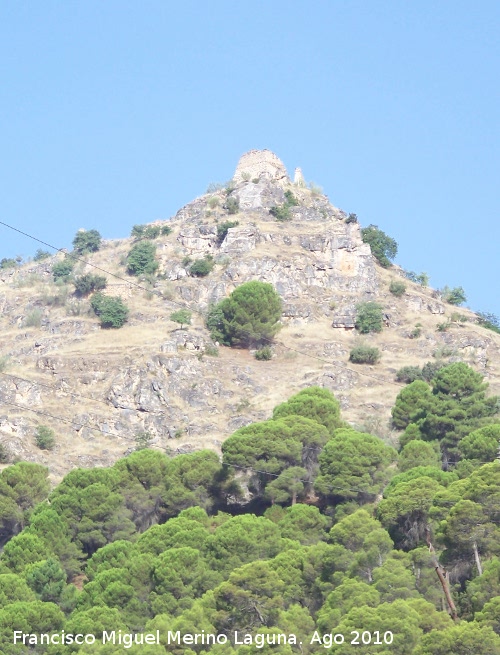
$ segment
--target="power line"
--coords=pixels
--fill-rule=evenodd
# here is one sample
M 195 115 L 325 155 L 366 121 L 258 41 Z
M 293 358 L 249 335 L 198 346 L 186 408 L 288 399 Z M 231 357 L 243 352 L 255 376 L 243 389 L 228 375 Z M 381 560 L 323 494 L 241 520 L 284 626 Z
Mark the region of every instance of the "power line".
M 60 391 L 77 398 L 81 398 L 93 401 L 104 405 L 110 410 L 109 404 L 105 401 L 88 396 L 64 390 L 57 389 L 50 385 L 16 375 L 0 372 L 0 375 L 20 380 L 24 382 L 45 388 L 52 392 L 56 393 Z M 71 424 L 79 425 L 79 422 L 45 413 L 41 410 L 36 410 L 32 408 L 6 401 L 1 401 L 5 404 L 11 404 L 12 406 L 45 415 L 51 418 Z M 147 414 L 154 413 L 163 416 L 167 416 L 164 410 L 141 410 L 137 408 L 129 407 L 121 407 L 117 408 L 113 406 L 114 409 L 121 409 L 147 413 Z M 302 446 L 302 450 L 321 452 L 324 449 L 321 447 L 314 447 Z M 103 431 L 98 428 L 93 428 L 86 426 L 91 429 L 99 431 L 106 435 L 119 436 L 109 432 Z
M 32 412 L 38 415 L 46 417 L 66 423 L 75 426 L 81 424 L 74 421 L 61 417 L 52 414 L 41 410 L 38 410 L 7 401 L 2 401 L 7 405 Z M 220 461 L 221 466 L 227 466 L 267 475 L 278 478 L 280 474 L 276 474 L 265 471 L 239 465 L 228 462 Z M 116 437 L 131 441 L 135 440 L 112 432 L 108 432 L 96 427 L 91 427 L 86 425 L 81 427 L 87 427 L 91 430 L 100 432 L 106 436 Z M 338 489 L 344 489 L 344 491 L 351 491 L 359 493 L 366 493 L 366 490 L 347 489 L 340 487 L 331 487 Z M 321 451 L 322 449 L 303 447 L 304 450 L 317 450 Z M 300 479 L 298 480 L 307 484 L 311 484 L 311 480 L 306 480 Z
M 2 401 L 7 405 L 21 409 L 30 411 L 39 415 L 47 417 L 73 425 L 79 425 L 81 424 L 62 417 L 59 417 L 47 412 L 26 407 L 10 402 Z M 280 474 L 271 473 L 266 471 L 255 469 L 251 467 L 243 466 L 229 462 L 220 461 L 221 466 L 226 466 L 245 470 L 267 475 L 278 478 Z M 87 427 L 91 430 L 100 432 L 106 436 L 112 436 L 131 441 L 135 440 L 115 433 L 103 431 L 102 429 L 86 425 L 81 427 Z M 341 487 L 330 486 L 328 488 L 359 493 L 369 493 L 365 490 Z M 299 479 L 297 480 L 311 485 L 311 480 Z M 305 450 L 317 450 L 314 448 L 302 447 Z M 323 449 L 317 449 L 321 451 Z
M 134 439 L 108 431 L 103 430 L 97 427 L 92 427 L 88 425 L 83 425 L 79 422 L 57 416 L 45 411 L 32 408 L 21 405 L 8 401 L 2 400 L 2 403 L 22 410 L 32 412 L 38 415 L 47 417 L 75 426 L 86 427 L 93 431 L 100 432 L 106 436 L 113 436 L 122 439 L 133 441 Z
M 353 373 L 357 375 L 369 378 L 384 384 L 390 384 L 399 388 L 404 388 L 406 385 L 390 380 L 383 379 L 365 372 L 352 369 L 342 364 L 332 362 L 319 356 L 293 348 L 284 344 L 283 342 L 274 340 L 261 335 L 260 340 L 269 344 L 277 344 L 286 350 L 323 363 L 336 368 Z M 138 289 L 155 295 L 163 299 L 161 292 L 154 289 L 152 290 L 110 271 L 89 262 L 81 257 L 72 254 L 71 258 L 130 285 Z M 25 236 L 58 252 L 64 252 L 65 249 L 55 246 L 8 224 L 0 220 L 0 224 Z M 197 307 L 187 305 L 189 310 L 205 319 L 207 314 Z M 186 310 L 186 304 L 169 299 L 168 302 Z M 246 335 L 252 337 L 254 335 L 248 331 L 241 331 Z
M 61 392 L 77 398 L 81 398 L 99 403 L 105 405 L 109 410 L 111 408 L 107 401 L 63 389 L 57 389 L 51 385 L 35 380 L 28 379 L 20 376 L 3 372 L 0 372 L 0 375 L 20 380 L 24 382 L 45 388 L 54 393 Z M 118 408 L 113 406 L 114 409 L 127 410 L 139 412 L 143 412 L 147 414 L 159 414 L 162 416 L 166 416 L 165 410 L 142 410 L 136 407 L 119 406 Z M 314 447 L 302 446 L 302 450 L 322 452 L 323 447 Z M 72 424 L 79 424 L 79 422 L 74 422 L 64 418 L 46 414 L 52 418 Z M 42 413 L 41 410 L 36 410 L 20 405 L 12 404 L 13 406 Z M 483 461 L 473 460 L 481 464 L 491 463 L 491 461 Z M 449 464 L 455 464 L 460 463 L 457 461 L 448 461 Z M 102 430 L 102 432 L 107 435 L 113 434 Z M 256 472 L 268 473 L 264 471 L 258 471 Z M 88 427 L 100 431 L 99 428 L 92 428 Z M 6 404 L 10 404 L 6 401 L 2 401 Z
M 2 401 L 6 404 L 21 409 L 30 411 L 39 415 L 51 418 L 74 426 L 81 425 L 79 422 L 74 421 L 40 410 L 29 408 L 7 401 Z M 286 469 L 278 474 L 254 468 L 250 466 L 245 466 L 230 462 L 224 461 L 220 461 L 220 465 L 239 469 L 278 478 Z M 372 495 L 377 495 L 365 489 L 361 489 L 332 485 L 328 485 L 328 489 L 334 491 L 360 493 Z M 135 438 L 128 437 L 87 425 L 83 425 L 80 427 L 86 427 L 90 430 L 100 432 L 108 437 L 115 437 L 129 441 L 135 441 Z M 322 452 L 324 448 L 302 446 L 302 450 L 308 450 Z M 443 501 L 438 505 L 456 505 L 456 501 Z M 309 485 L 313 482 L 309 479 L 296 478 L 297 480 Z M 489 461 L 487 462 L 477 462 L 483 464 L 494 463 Z

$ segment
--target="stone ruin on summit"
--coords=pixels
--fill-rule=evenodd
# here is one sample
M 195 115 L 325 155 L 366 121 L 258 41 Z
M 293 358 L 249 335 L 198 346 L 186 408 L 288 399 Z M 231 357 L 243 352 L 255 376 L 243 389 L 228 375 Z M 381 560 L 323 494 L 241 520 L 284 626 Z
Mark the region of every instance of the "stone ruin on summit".
M 250 150 L 241 156 L 237 165 L 233 179 L 237 184 L 243 181 L 262 179 L 269 179 L 267 180 L 290 182 L 286 168 L 281 160 L 271 150 L 266 149 L 262 150 Z M 307 186 L 300 168 L 296 168 L 293 182 L 298 186 Z
M 265 149 L 263 150 L 251 150 L 241 156 L 236 168 L 233 178 L 236 183 L 246 180 L 261 178 L 272 180 L 283 180 L 289 182 L 287 171 L 282 161 L 270 150 Z

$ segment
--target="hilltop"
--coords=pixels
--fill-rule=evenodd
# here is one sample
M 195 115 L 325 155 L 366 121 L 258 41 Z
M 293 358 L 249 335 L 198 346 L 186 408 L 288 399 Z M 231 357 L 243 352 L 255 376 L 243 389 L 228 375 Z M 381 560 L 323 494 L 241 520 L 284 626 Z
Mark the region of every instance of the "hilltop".
M 478 325 L 474 312 L 445 303 L 436 292 L 406 279 L 400 267 L 381 268 L 362 239 L 360 224 L 330 202 L 316 186 L 308 187 L 299 168 L 291 180 L 282 162 L 270 151 L 251 151 L 242 157 L 230 182 L 225 185 L 211 185 L 210 191 L 184 206 L 168 221 L 149 224 L 170 227 L 171 232 L 155 238 L 157 273 L 140 279 L 127 274 L 126 257 L 137 238 L 104 241 L 97 252 L 85 254 L 76 264 L 73 274 L 97 273 L 107 278 L 106 295 L 119 295 L 130 309 L 128 322 L 118 330 L 102 329 L 86 298 L 75 297 L 72 283 L 56 285 L 52 268 L 66 257 L 64 253 L 0 271 L 1 347 L 4 368 L 0 378 L 0 440 L 11 458 L 47 464 L 55 481 L 75 466 L 107 466 L 135 448 L 135 437 L 143 431 L 151 434 L 153 447 L 177 453 L 206 448 L 219 451 L 221 442 L 240 426 L 270 417 L 272 408 L 306 386 L 317 385 L 330 389 L 341 402 L 343 418 L 395 445 L 396 437 L 389 426 L 390 410 L 402 385 L 395 382 L 396 370 L 409 365 L 422 366 L 429 361 L 465 361 L 486 377 L 492 393 L 500 393 L 500 336 Z M 271 361 L 256 361 L 251 351 L 215 345 L 203 321 L 209 306 L 228 296 L 238 286 L 252 279 L 271 283 L 283 299 L 282 328 L 276 338 Z M 358 304 L 373 300 L 383 306 L 384 330 L 362 338 L 382 352 L 377 365 L 349 364 L 349 351 L 361 338 L 353 328 Z M 34 432 L 38 424 L 50 426 L 57 434 L 54 451 L 42 451 L 35 445 Z M 192 325 L 184 329 L 169 319 L 172 312 L 182 308 L 193 311 Z M 190 273 L 193 262 L 208 258 L 214 268 L 202 278 Z M 400 298 L 388 291 L 393 280 L 405 282 L 406 290 Z

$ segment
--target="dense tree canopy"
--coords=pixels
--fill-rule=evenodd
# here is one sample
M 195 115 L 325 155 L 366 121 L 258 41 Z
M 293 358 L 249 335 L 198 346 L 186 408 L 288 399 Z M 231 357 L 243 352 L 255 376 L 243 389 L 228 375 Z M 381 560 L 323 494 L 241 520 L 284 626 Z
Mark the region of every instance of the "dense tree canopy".
M 319 458 L 320 472 L 315 482 L 315 490 L 326 498 L 346 499 L 354 499 L 360 502 L 372 502 L 376 496 L 382 489 L 387 481 L 387 466 L 396 459 L 396 453 L 393 448 L 387 446 L 378 438 L 371 435 L 358 432 L 352 429 L 342 428 L 335 431 L 333 438 L 329 440 Z
M 461 441 L 474 431 L 493 422 L 493 418 L 499 409 L 498 397 L 486 397 L 487 384 L 483 382 L 483 377 L 464 363 L 457 362 L 439 369 L 432 381 L 432 390 L 423 380 L 417 380 L 408 385 L 399 393 L 392 411 L 393 425 L 398 429 L 406 429 L 401 442 L 405 444 L 414 439 L 439 442 L 442 458 L 446 466 L 456 464 L 461 455 Z M 470 437 L 465 446 L 465 452 L 470 455 L 474 452 L 469 450 Z M 491 459 L 491 445 L 489 452 L 481 453 Z M 495 434 L 494 429 L 481 435 Z
M 451 365 L 437 372 L 432 386 L 418 379 L 399 394 L 392 417 L 403 431 L 400 454 L 378 437 L 357 431 L 342 421 L 339 402 L 325 388 L 304 389 L 276 407 L 272 418 L 240 428 L 222 444 L 223 462 L 214 451 L 204 450 L 174 457 L 144 447 L 108 468 L 74 469 L 49 493 L 46 468 L 22 462 L 5 468 L 0 475 L 0 526 L 3 549 L 0 558 L 0 651 L 8 655 L 21 652 L 12 643 L 12 630 L 36 633 L 63 630 L 97 635 L 116 629 L 128 634 L 159 630 L 161 645 L 134 646 L 126 650 L 132 655 L 281 655 L 329 653 L 339 655 L 497 655 L 500 650 L 500 465 L 496 459 L 500 424 L 494 421 L 495 399 L 488 398 L 482 377 L 464 365 Z M 119 644 L 63 646 L 26 650 L 54 655 L 119 655 L 125 649 Z M 228 637 L 228 644 L 167 644 L 168 631 L 217 633 Z M 234 644 L 235 631 L 268 640 L 292 633 L 303 645 Z M 351 635 L 360 632 L 359 644 L 328 642 L 333 634 Z M 442 456 L 455 448 L 460 460 L 456 465 Z
M 340 417 L 340 404 L 330 391 L 326 389 L 318 387 L 307 387 L 281 404 L 276 407 L 273 412 L 273 419 L 277 419 L 292 415 L 301 416 L 313 420 L 322 425 L 326 428 L 331 436 L 337 428 L 342 427 L 343 423 Z
M 20 462 L 4 469 L 0 474 L 0 546 L 23 527 L 29 514 L 29 510 L 42 500 L 46 498 L 49 491 L 48 470 L 40 465 L 24 462 Z

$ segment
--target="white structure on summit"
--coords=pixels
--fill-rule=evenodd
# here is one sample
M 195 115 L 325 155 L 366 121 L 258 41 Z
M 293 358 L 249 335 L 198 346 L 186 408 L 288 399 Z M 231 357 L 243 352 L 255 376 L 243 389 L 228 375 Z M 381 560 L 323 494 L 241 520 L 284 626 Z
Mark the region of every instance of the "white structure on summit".
M 294 177 L 294 184 L 298 186 L 305 187 L 306 185 L 305 180 L 303 176 L 302 171 L 300 167 L 296 167 L 298 168 L 295 168 Z
M 288 175 L 285 167 L 282 161 L 270 150 L 265 149 L 263 150 L 251 150 L 241 156 L 235 171 L 233 178 L 236 183 L 251 180 L 263 178 L 273 180 L 288 180 Z

